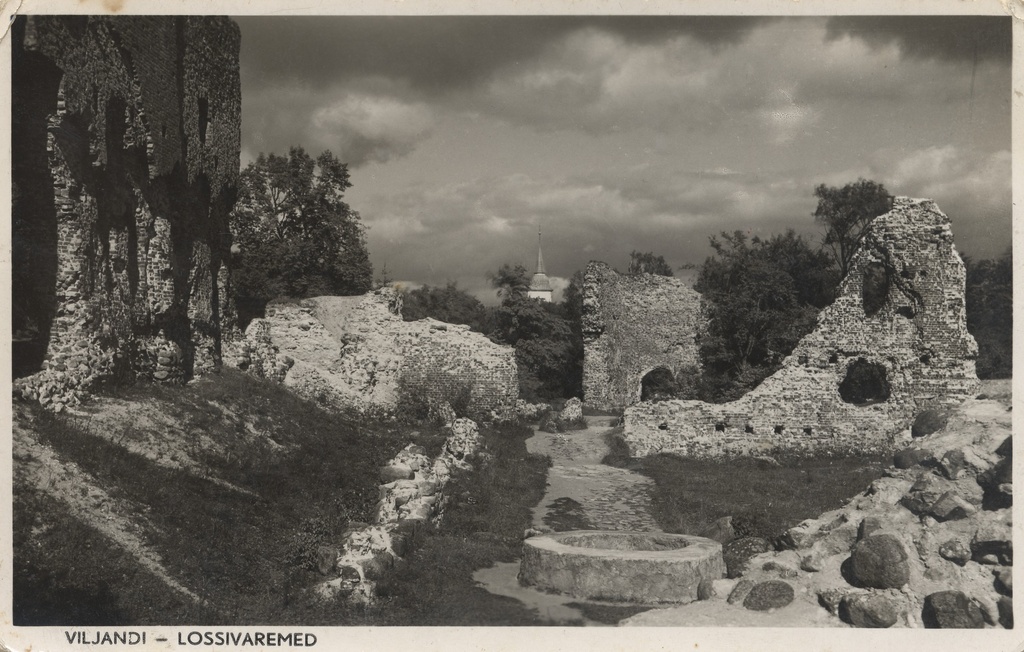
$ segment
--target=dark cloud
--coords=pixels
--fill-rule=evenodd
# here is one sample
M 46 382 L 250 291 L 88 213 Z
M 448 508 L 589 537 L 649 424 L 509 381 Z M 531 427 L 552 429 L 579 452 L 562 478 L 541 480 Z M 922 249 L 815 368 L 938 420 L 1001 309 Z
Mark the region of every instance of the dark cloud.
M 1011 56 L 1011 18 L 1007 16 L 843 16 L 830 18 L 827 24 L 826 40 L 834 40 L 849 36 L 860 39 L 875 49 L 895 44 L 905 58 L 932 59 L 950 61 L 973 61 L 994 60 L 1009 63 Z
M 259 87 L 284 81 L 308 83 L 313 86 L 336 83 L 347 78 L 380 76 L 400 80 L 423 93 L 432 94 L 473 85 L 501 68 L 514 67 L 541 54 L 546 46 L 573 31 L 589 27 L 617 34 L 630 42 L 645 43 L 684 35 L 711 47 L 739 43 L 754 26 L 771 19 L 755 17 L 601 16 L 425 16 L 407 17 L 356 16 L 280 17 L 248 16 L 235 18 L 242 30 L 242 74 L 245 87 Z

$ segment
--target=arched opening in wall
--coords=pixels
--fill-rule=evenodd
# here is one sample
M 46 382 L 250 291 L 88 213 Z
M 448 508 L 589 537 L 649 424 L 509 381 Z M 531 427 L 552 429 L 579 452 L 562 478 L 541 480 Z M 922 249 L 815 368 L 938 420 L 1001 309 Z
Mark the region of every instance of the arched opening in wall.
M 870 317 L 877 313 L 887 301 L 890 287 L 890 281 L 888 271 L 882 263 L 872 262 L 865 268 L 862 278 L 862 301 L 865 315 Z
M 845 376 L 838 389 L 841 398 L 844 402 L 856 405 L 868 405 L 885 401 L 891 396 L 891 388 L 887 376 L 887 371 L 884 365 L 859 358 L 848 366 Z
M 664 367 L 658 367 L 645 374 L 641 380 L 640 397 L 640 401 L 655 401 L 673 399 L 676 395 L 676 381 L 674 376 L 670 370 Z

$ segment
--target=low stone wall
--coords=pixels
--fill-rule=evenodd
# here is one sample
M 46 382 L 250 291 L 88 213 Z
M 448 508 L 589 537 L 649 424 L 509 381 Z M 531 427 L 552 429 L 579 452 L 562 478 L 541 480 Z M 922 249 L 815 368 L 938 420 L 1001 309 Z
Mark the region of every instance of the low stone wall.
M 353 602 L 368 603 L 373 601 L 375 582 L 402 557 L 410 551 L 425 526 L 441 522 L 447 500 L 444 490 L 454 472 L 471 469 L 470 459 L 481 452 L 482 443 L 476 422 L 460 417 L 447 425 L 450 433 L 439 456 L 433 460 L 426 456 L 423 447 L 410 444 L 381 469 L 380 501 L 377 506 L 374 524 L 360 524 L 350 529 L 344 536 L 339 549 L 329 548 L 322 552 L 326 562 L 320 570 L 337 576 L 321 584 L 316 591 L 325 599 L 343 595 Z
M 392 289 L 383 289 L 360 297 L 321 297 L 294 304 L 268 305 L 266 318 L 251 321 L 244 338 L 234 345 L 233 363 L 258 375 L 281 381 L 301 395 L 324 404 L 364 412 L 392 413 L 402 402 L 415 401 L 424 406 L 449 403 L 478 418 L 515 404 L 518 393 L 517 370 L 512 347 L 498 345 L 462 325 L 447 324 L 431 319 L 409 322 L 402 321 L 400 296 Z
M 778 372 L 739 400 L 723 404 L 673 400 L 637 404 L 625 410 L 625 438 L 634 456 L 668 452 L 700 457 L 764 453 L 776 450 L 839 454 L 852 451 L 890 450 L 909 435 L 905 432 L 917 413 L 931 406 L 955 404 L 977 393 L 979 385 L 974 365 L 978 347 L 966 327 L 964 294 L 965 268 L 955 248 L 948 218 L 931 201 L 896 198 L 893 210 L 872 223 L 833 304 L 820 313 L 816 330 L 803 338 Z M 844 385 L 857 368 L 868 368 L 880 378 L 877 395 L 866 400 L 844 398 Z

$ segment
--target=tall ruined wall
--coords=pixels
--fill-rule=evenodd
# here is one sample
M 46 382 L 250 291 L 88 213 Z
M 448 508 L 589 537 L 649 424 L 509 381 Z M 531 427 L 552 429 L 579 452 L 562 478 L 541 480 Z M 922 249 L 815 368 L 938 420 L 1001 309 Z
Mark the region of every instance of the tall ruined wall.
M 647 402 L 630 407 L 625 414 L 625 436 L 633 454 L 644 455 L 664 451 L 693 456 L 712 456 L 774 450 L 833 452 L 880 450 L 891 448 L 921 408 L 958 402 L 975 394 L 979 386 L 974 365 L 978 347 L 965 326 L 965 268 L 955 248 L 949 220 L 932 201 L 896 198 L 892 211 L 873 221 L 834 302 L 820 313 L 815 331 L 803 338 L 778 372 L 739 400 L 721 405 L 690 401 Z M 856 367 L 873 367 L 879 385 L 888 384 L 888 398 L 850 403 L 848 375 Z
M 382 289 L 368 295 L 349 297 L 321 297 L 303 300 L 298 304 L 273 304 L 268 306 L 266 318 L 254 320 L 247 329 L 244 341 L 239 343 L 235 364 L 256 374 L 277 379 L 306 397 L 328 405 L 365 411 L 393 412 L 409 394 L 426 404 L 463 400 L 473 417 L 487 417 L 491 412 L 514 405 L 518 394 L 517 368 L 513 348 L 496 344 L 463 325 L 446 324 L 432 319 L 404 322 L 401 316 L 401 297 L 392 289 Z
M 12 54 L 14 306 L 14 330 L 43 344 L 42 372 L 19 383 L 23 395 L 57 407 L 76 403 L 92 382 L 111 375 L 135 375 L 179 383 L 220 363 L 221 334 L 233 322 L 227 265 L 230 246 L 228 215 L 235 199 L 240 147 L 239 29 L 230 19 L 215 17 L 129 17 L 37 16 L 16 19 Z
M 677 377 L 682 373 L 693 373 L 700 368 L 696 337 L 700 321 L 700 295 L 676 278 L 647 274 L 621 275 L 604 263 L 591 261 L 585 270 L 583 294 L 584 367 L 583 372 L 584 398 L 589 407 L 606 410 L 622 408 L 640 400 L 641 381 L 648 372 L 661 366 Z

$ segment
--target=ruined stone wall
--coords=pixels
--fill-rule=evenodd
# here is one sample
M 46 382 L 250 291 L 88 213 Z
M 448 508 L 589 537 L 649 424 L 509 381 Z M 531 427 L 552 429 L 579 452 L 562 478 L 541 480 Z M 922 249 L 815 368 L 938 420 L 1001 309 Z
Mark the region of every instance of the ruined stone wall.
M 693 373 L 700 369 L 696 337 L 700 320 L 700 295 L 676 278 L 647 274 L 621 275 L 604 263 L 591 261 L 585 270 L 583 308 L 584 363 L 583 378 L 585 403 L 590 407 L 606 410 L 622 408 L 640 400 L 641 381 L 648 372 L 660 367 L 667 368 L 677 379 L 680 373 Z
M 898 441 L 918 411 L 930 406 L 956 403 L 975 394 L 979 386 L 974 366 L 978 346 L 967 330 L 964 299 L 965 268 L 954 246 L 949 220 L 932 201 L 897 198 L 891 211 L 871 224 L 835 302 L 820 313 L 816 329 L 800 341 L 780 370 L 739 400 L 720 405 L 691 401 L 646 402 L 629 408 L 625 414 L 625 437 L 635 456 L 669 451 L 694 457 L 779 450 L 834 453 L 891 449 Z M 839 391 L 852 365 L 874 364 L 884 371 L 890 394 L 885 400 L 851 403 L 844 400 Z
M 409 323 L 401 319 L 401 298 L 393 289 L 383 289 L 366 295 L 350 297 L 319 297 L 292 304 L 270 304 L 265 319 L 253 319 L 239 345 L 234 364 L 255 374 L 277 379 L 307 398 L 335 407 L 387 413 L 403 408 L 403 401 L 415 400 L 422 405 L 463 402 L 470 415 L 486 419 L 491 412 L 514 406 L 518 395 L 517 369 L 513 348 L 496 344 L 463 325 L 446 324 L 429 318 Z
M 228 215 L 235 199 L 240 147 L 239 29 L 230 19 L 215 17 L 136 17 L 32 16 L 15 21 L 12 78 L 15 279 L 14 324 L 45 345 L 41 373 L 18 384 L 23 395 L 57 408 L 78 402 L 86 389 L 99 379 L 113 375 L 139 376 L 177 383 L 219 365 L 221 334 L 233 324 L 227 264 L 230 246 Z

